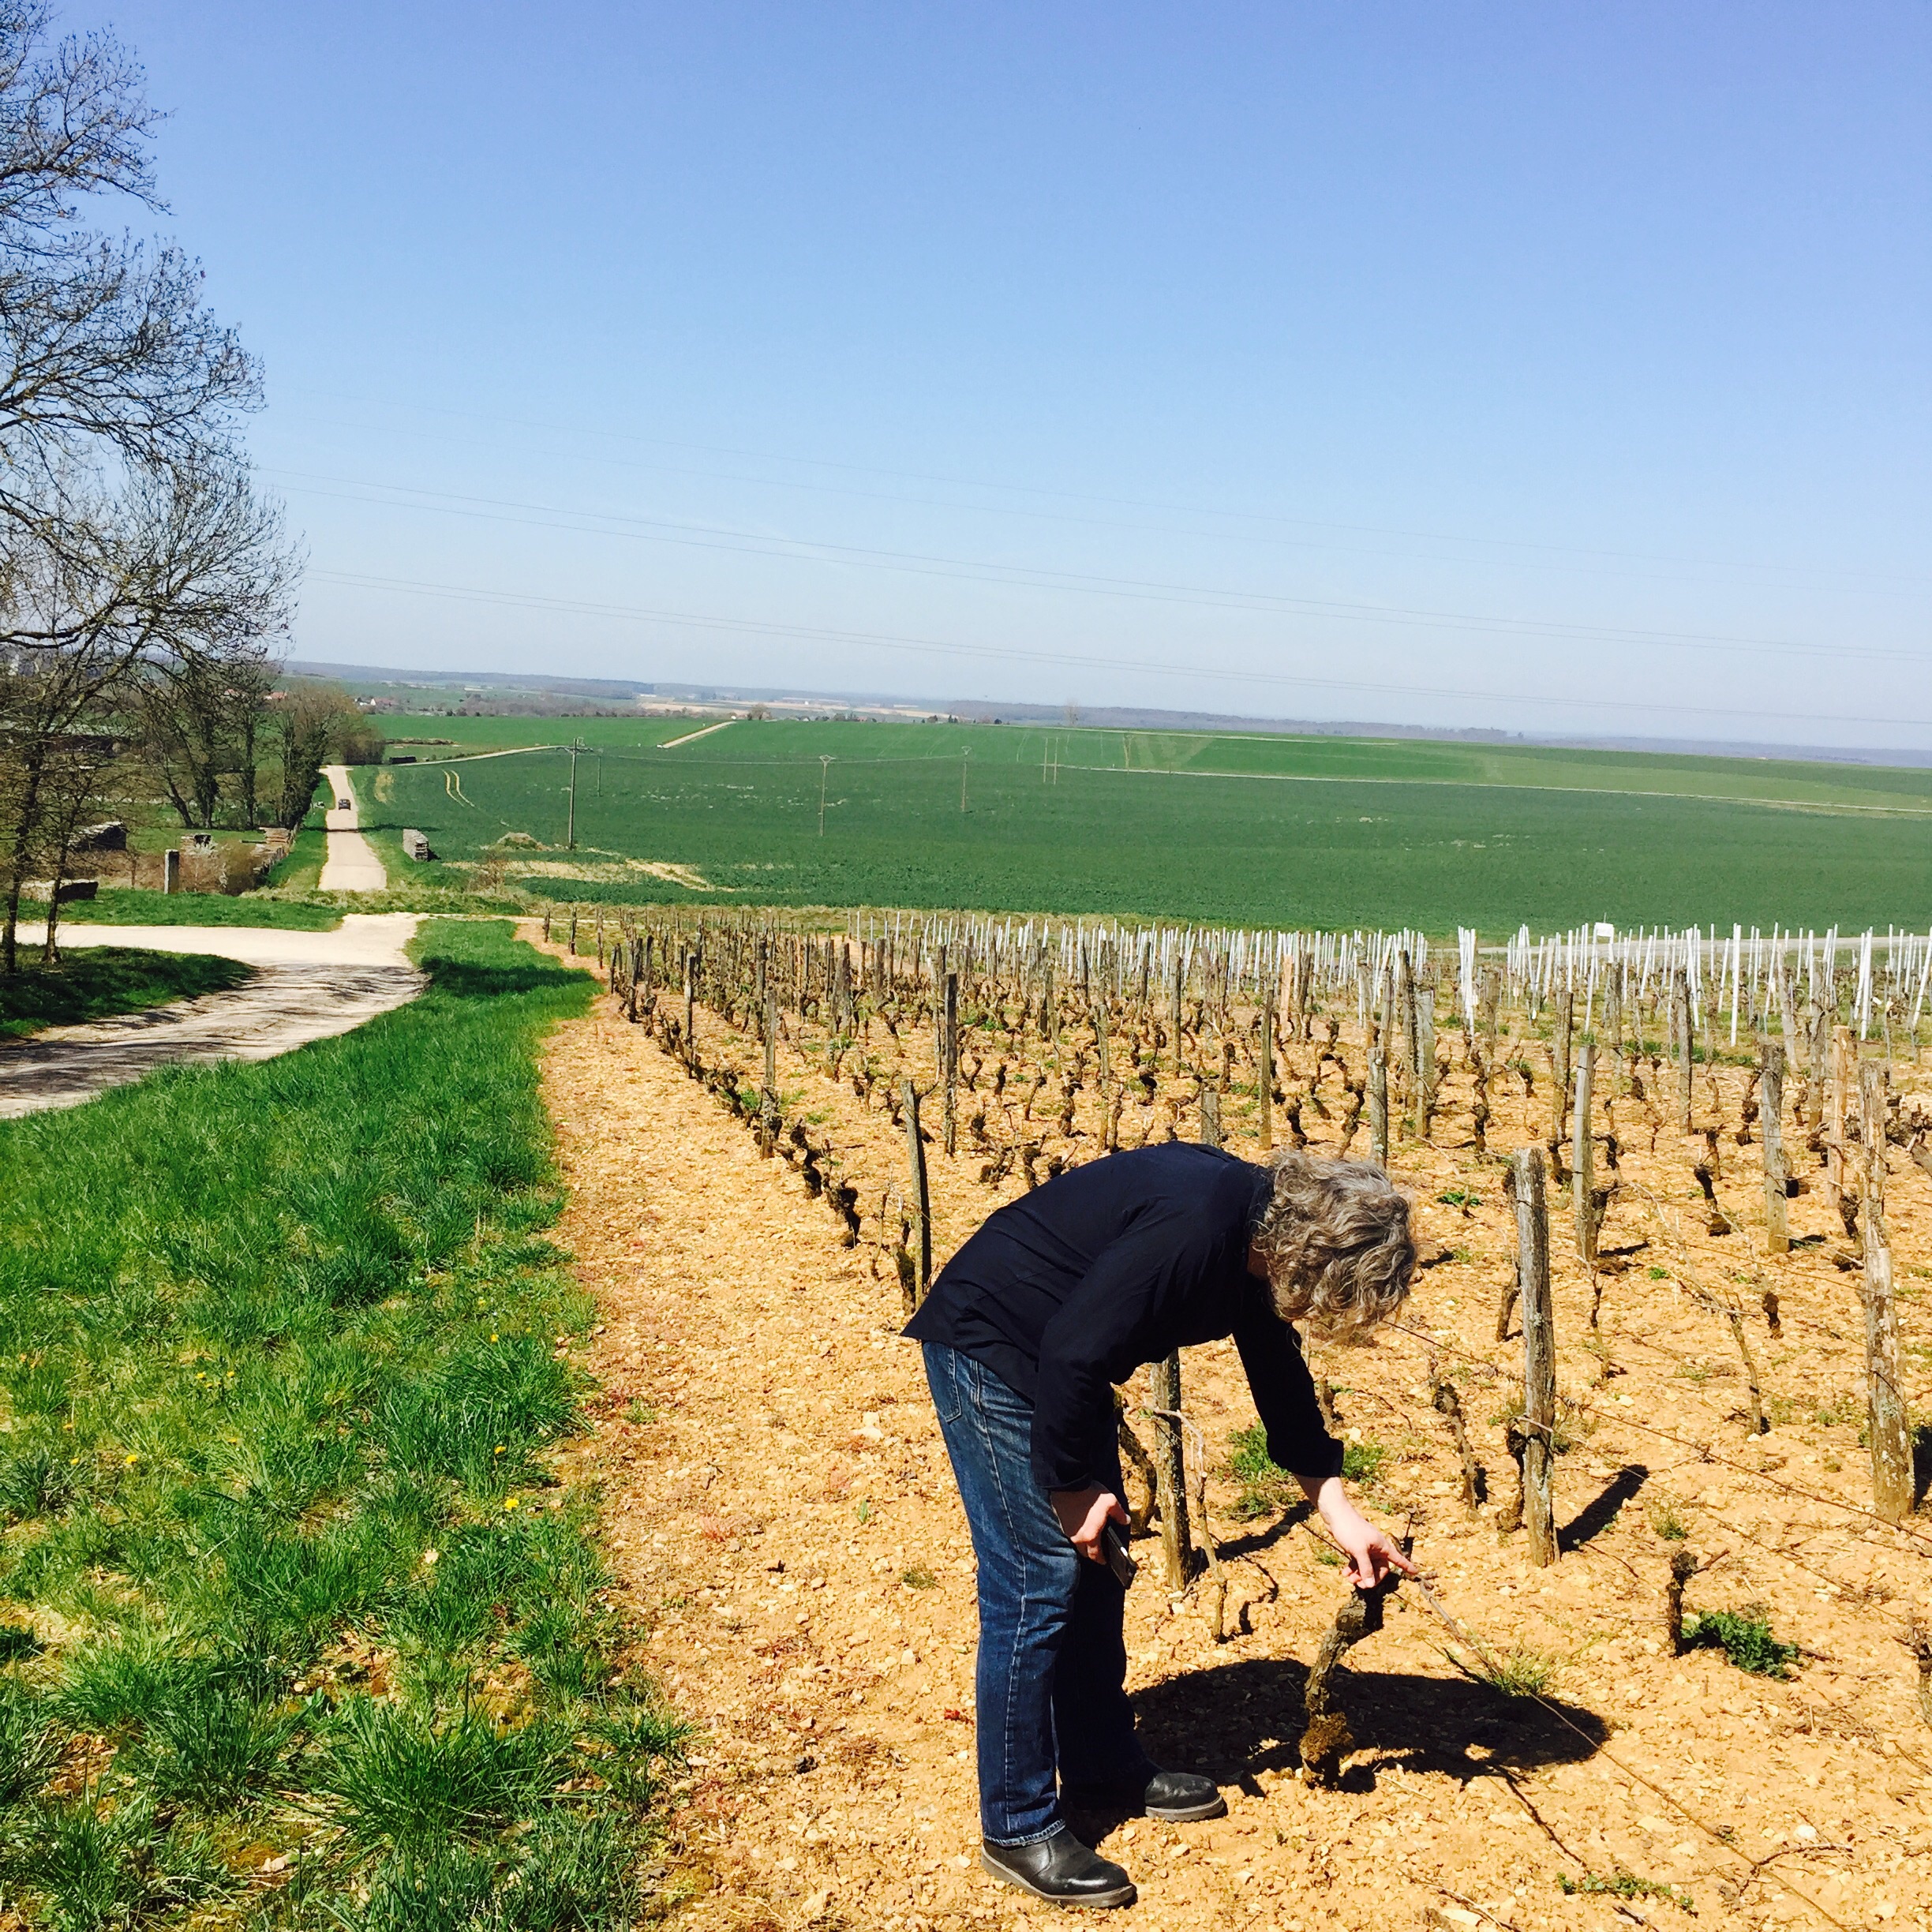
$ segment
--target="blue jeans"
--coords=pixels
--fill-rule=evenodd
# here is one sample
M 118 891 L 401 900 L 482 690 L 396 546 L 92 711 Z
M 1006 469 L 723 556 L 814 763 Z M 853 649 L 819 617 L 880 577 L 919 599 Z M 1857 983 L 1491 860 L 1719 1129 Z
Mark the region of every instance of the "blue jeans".
M 1062 1822 L 1056 1783 L 1129 1786 L 1145 1782 L 1155 1769 L 1136 1743 L 1132 1708 L 1125 1692 L 1124 1590 L 1107 1567 L 1085 1560 L 1069 1541 L 1030 1467 L 1032 1404 L 983 1365 L 947 1346 L 923 1344 L 928 1380 L 967 1515 L 976 1558 L 980 1630 L 976 1672 L 976 1726 L 983 1837 L 999 1845 L 1026 1844 L 1049 1837 Z M 1122 1484 L 1117 1462 L 1103 1477 L 1119 1495 Z

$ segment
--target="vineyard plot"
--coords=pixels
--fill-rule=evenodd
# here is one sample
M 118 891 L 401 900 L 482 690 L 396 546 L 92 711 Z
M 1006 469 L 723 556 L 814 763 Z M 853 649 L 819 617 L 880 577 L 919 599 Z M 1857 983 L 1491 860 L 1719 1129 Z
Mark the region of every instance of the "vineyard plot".
M 918 1430 L 916 1370 L 886 1342 L 918 1281 L 919 1202 L 906 1141 L 905 1083 L 924 1101 L 929 1227 L 938 1264 L 997 1202 L 1112 1145 L 1202 1132 L 1203 1102 L 1235 1151 L 1259 1155 L 1264 1102 L 1275 1142 L 1366 1153 L 1372 1024 L 1386 1084 L 1391 1166 L 1415 1190 L 1428 1262 L 1402 1322 L 1368 1349 L 1314 1348 L 1354 1476 L 1384 1522 L 1410 1531 L 1455 1634 L 1409 1596 L 1345 1664 L 1354 1751 L 1340 1774 L 1347 1818 L 1297 1782 L 1300 1679 L 1341 1596 L 1322 1551 L 1236 1439 L 1252 1422 L 1227 1350 L 1189 1351 L 1183 1398 L 1208 1455 L 1193 1458 L 1223 1589 L 1205 1573 L 1170 1606 L 1149 1561 L 1133 1601 L 1134 1690 L 1156 1746 L 1249 1792 L 1207 1845 L 1242 1917 L 1340 1910 L 1341 1837 L 1366 1818 L 1405 1834 L 1400 1891 L 1432 1909 L 1466 1897 L 1515 1924 L 1612 1922 L 1622 1878 L 1690 1894 L 1705 1915 L 1860 1923 L 1926 1909 L 1916 1863 L 1927 1754 L 1910 1640 L 1925 1608 L 1926 1520 L 1881 1521 L 1866 1366 L 1869 1258 L 1890 1256 L 1897 1397 L 1908 1425 L 1925 1372 L 1919 1296 L 1932 1184 L 1915 1159 L 1925 1103 L 1903 1023 L 1884 1080 L 1860 1080 L 1859 998 L 1887 1002 L 1885 969 L 1837 952 L 1782 988 L 1739 947 L 1742 1037 L 1735 1050 L 1709 966 L 1656 949 L 1648 983 L 1560 984 L 1548 952 L 1430 959 L 1415 934 L 1361 949 L 1287 946 L 1260 964 L 1201 934 L 1181 975 L 1141 975 L 1108 938 L 1038 928 L 1011 950 L 963 920 L 830 932 L 766 916 L 602 925 L 595 911 L 552 930 L 614 973 L 613 1050 L 667 1071 L 784 1173 L 844 1272 L 800 1283 L 784 1328 L 864 1325 L 881 1346 L 816 1384 L 845 1410 L 865 1503 L 813 1503 L 805 1562 L 844 1563 L 874 1514 L 915 1570 L 917 1523 L 872 1447 L 882 1389 L 899 1435 Z M 1507 1157 L 1530 1145 L 1545 1163 L 1556 1386 L 1551 1460 L 1556 1560 L 1538 1567 L 1515 1521 L 1524 1368 Z M 1785 1249 L 1773 1251 L 1754 1001 L 1792 1068 L 1782 1085 Z M 904 1601 L 935 1650 L 970 1638 L 968 1576 L 930 1564 L 942 1587 Z M 805 1713 L 822 1657 L 773 1649 L 777 1704 Z M 789 1601 L 747 1567 L 739 1601 L 759 1629 Z M 840 1664 L 859 1688 L 881 1656 L 855 1636 Z M 891 1709 L 865 1720 L 880 1750 L 901 1749 Z M 828 1886 L 852 1876 L 830 1850 L 807 1861 Z M 1869 1204 L 1867 1140 L 1885 1176 L 1878 1219 Z M 688 1186 L 710 1218 L 729 1210 L 697 1172 Z M 884 1852 L 865 1866 L 883 1900 L 897 1881 Z M 1574 1199 L 1579 1140 L 1589 1144 L 1592 1185 Z M 951 1068 L 956 1151 L 942 1130 Z

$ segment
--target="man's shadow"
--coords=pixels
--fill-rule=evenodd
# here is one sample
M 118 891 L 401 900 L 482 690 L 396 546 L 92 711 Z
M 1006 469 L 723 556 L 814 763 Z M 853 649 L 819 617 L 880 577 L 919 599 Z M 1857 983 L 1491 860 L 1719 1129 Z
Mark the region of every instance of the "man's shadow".
M 1363 1758 L 1397 1760 L 1411 1771 L 1440 1771 L 1463 1782 L 1503 1767 L 1525 1770 L 1588 1758 L 1608 1739 L 1608 1727 L 1594 1712 L 1560 1699 L 1511 1697 L 1474 1679 L 1350 1668 L 1344 1664 L 1335 1682 L 1354 1736 L 1356 1761 L 1342 1775 L 1344 1789 L 1372 1790 L 1375 1775 Z M 1258 1772 L 1288 1773 L 1300 1766 L 1308 1667 L 1295 1659 L 1249 1658 L 1185 1674 L 1141 1690 L 1134 1698 L 1142 1744 L 1158 1764 L 1206 1773 L 1223 1785 L 1249 1785 Z M 1111 1829 L 1130 1813 L 1104 1810 L 1082 1813 L 1083 1819 Z

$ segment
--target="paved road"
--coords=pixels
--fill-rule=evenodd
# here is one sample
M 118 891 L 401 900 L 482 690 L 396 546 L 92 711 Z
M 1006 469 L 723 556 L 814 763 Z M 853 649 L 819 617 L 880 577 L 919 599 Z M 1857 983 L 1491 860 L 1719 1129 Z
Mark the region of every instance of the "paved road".
M 343 1034 L 417 997 L 427 982 L 402 952 L 417 923 L 414 915 L 351 915 L 332 934 L 245 928 L 62 926 L 62 948 L 112 945 L 179 953 L 204 953 L 246 961 L 258 970 L 246 987 L 85 1024 L 47 1029 L 23 1041 L 0 1043 L 0 1119 L 80 1103 L 107 1088 L 133 1081 L 161 1065 L 270 1058 L 314 1040 Z M 44 935 L 23 924 L 22 947 Z
M 347 810 L 329 809 L 325 814 L 327 853 L 318 887 L 324 891 L 380 892 L 387 888 L 386 871 L 375 851 L 359 830 L 359 812 L 346 767 L 337 765 L 324 767 L 324 774 L 331 784 L 335 798 L 350 800 Z

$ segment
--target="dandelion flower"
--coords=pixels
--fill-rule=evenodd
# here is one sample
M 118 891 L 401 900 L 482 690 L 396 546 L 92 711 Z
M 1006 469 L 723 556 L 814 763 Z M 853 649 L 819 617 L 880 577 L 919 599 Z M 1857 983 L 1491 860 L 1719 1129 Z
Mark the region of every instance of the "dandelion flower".
M 506 1498 L 504 1507 L 506 1511 L 515 1511 L 519 1506 L 519 1500 L 515 1496 Z
M 137 1454 L 131 1452 L 124 1456 L 124 1466 L 132 1467 L 139 1461 Z

